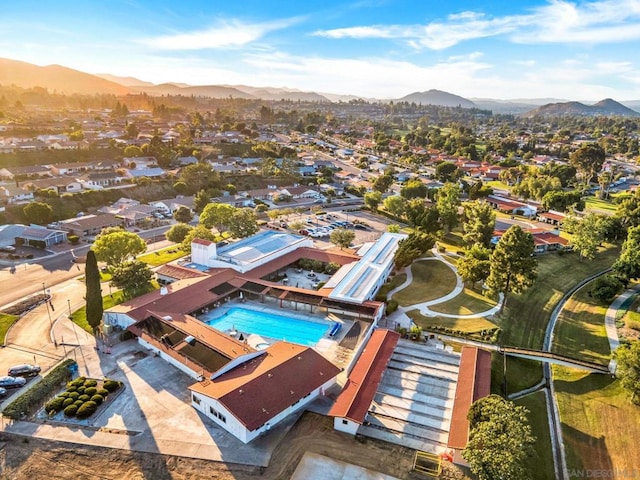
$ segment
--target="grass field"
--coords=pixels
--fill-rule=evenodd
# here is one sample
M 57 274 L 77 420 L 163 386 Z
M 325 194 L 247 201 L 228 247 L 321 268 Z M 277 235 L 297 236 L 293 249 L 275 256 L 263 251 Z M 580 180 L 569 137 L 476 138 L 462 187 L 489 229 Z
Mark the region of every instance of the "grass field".
M 556 327 L 555 340 L 552 346 L 552 351 L 579 359 L 601 363 L 605 365 L 609 364 L 610 349 L 604 324 L 605 315 L 607 308 L 587 295 L 592 286 L 592 281 L 574 294 L 567 302 L 558 319 Z
M 536 480 L 551 480 L 555 479 L 555 475 L 552 457 L 551 440 L 549 430 L 547 413 L 545 395 L 543 391 L 539 391 L 515 401 L 516 404 L 526 407 L 529 411 L 528 418 L 533 434 L 537 439 L 534 446 L 535 452 L 535 456 L 528 461 L 527 465 L 531 479 Z
M 439 326 L 467 333 L 474 333 L 492 329 L 496 327 L 495 323 L 483 317 L 466 318 L 462 319 L 456 318 L 438 317 L 440 316 L 431 317 L 423 315 L 417 309 L 406 312 L 407 316 L 410 318 L 420 327 L 427 330 L 436 326 Z
M 562 424 L 567 463 L 570 475 L 577 478 L 585 478 L 588 471 L 601 471 L 609 474 L 601 478 L 638 478 L 640 470 L 640 456 L 638 452 L 637 440 L 640 436 L 640 408 L 631 404 L 629 394 L 622 388 L 620 382 L 607 375 L 591 374 L 578 370 L 557 366 L 553 367 L 557 400 Z M 618 473 L 613 476 L 612 471 Z
M 542 362 L 516 357 L 507 356 L 506 366 L 507 372 L 507 395 L 517 392 L 536 385 L 542 378 Z M 492 392 L 501 395 L 504 393 L 503 384 L 503 375 L 504 363 L 503 356 L 496 352 L 492 352 L 492 371 L 491 388 Z
M 431 306 L 430 309 L 436 312 L 450 314 L 466 315 L 480 313 L 488 310 L 495 306 L 496 302 L 469 288 L 464 288 L 464 290 L 457 296 L 449 301 Z
M 160 250 L 143 255 L 138 257 L 138 260 L 147 264 L 151 266 L 158 266 L 179 259 L 187 254 L 177 246 L 171 246 Z
M 389 281 L 382 285 L 376 296 L 379 298 L 385 297 L 391 291 L 402 284 L 406 279 L 406 273 L 399 273 L 391 278 Z
M 585 204 L 585 211 L 602 211 L 611 213 L 617 211 L 617 205 L 611 202 L 612 201 L 602 200 L 593 196 L 589 196 L 584 198 Z
M 406 288 L 396 293 L 393 297 L 400 305 L 405 306 L 432 300 L 443 296 L 451 292 L 454 288 L 456 284 L 456 277 L 452 270 L 441 261 L 433 260 L 415 262 L 411 267 L 413 278 L 412 283 Z
M 584 278 L 610 267 L 617 257 L 620 249 L 612 245 L 602 248 L 595 260 L 579 262 L 577 255 L 573 253 L 561 255 L 555 254 L 549 254 L 538 257 L 537 279 L 533 286 L 521 295 L 509 294 L 505 309 L 500 318 L 500 326 L 503 331 L 501 339 L 502 344 L 512 346 L 519 346 L 529 348 L 542 348 L 544 334 L 551 312 L 564 293 Z
M 19 316 L 0 313 L 0 345 L 4 345 L 6 335 L 9 329 L 19 318 Z
M 487 182 L 486 181 L 485 185 L 495 189 L 504 190 L 505 190 L 509 191 L 511 187 L 510 187 L 505 183 L 502 182 L 498 180 L 495 180 Z

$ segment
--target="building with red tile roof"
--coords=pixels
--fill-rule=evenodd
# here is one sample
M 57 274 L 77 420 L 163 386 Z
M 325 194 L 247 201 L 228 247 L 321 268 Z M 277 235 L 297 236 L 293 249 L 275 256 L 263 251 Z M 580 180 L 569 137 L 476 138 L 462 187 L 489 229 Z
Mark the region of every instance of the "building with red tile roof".
M 379 329 L 374 331 L 352 370 L 342 391 L 328 414 L 334 418 L 334 429 L 355 435 L 359 426 L 363 424 L 372 401 L 378 389 L 379 385 L 388 363 L 401 335 L 393 330 Z
M 210 378 L 190 386 L 192 406 L 246 444 L 274 426 L 280 421 L 321 395 L 336 382 L 340 369 L 311 348 L 286 342 L 278 342 L 241 362 L 220 370 Z
M 464 346 L 462 353 L 449 433 L 448 447 L 454 450 L 453 458 L 463 461 L 459 453 L 467 446 L 469 432 L 469 424 L 467 417 L 471 405 L 476 401 L 490 395 L 491 369 L 491 352 L 475 347 Z

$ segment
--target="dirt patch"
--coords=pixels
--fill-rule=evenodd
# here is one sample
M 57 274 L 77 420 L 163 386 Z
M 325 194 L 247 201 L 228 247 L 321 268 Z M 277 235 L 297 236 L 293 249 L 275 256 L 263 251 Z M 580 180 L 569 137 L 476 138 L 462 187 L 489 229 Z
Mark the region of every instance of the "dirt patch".
M 259 477 L 271 480 L 289 480 L 305 452 L 309 451 L 347 462 L 402 479 L 412 479 L 410 471 L 412 465 L 414 452 L 406 448 L 371 439 L 356 439 L 333 430 L 333 419 L 307 412 L 297 422 L 274 452 L 268 467 L 264 468 L 153 454 L 149 454 L 87 446 L 81 446 L 45 440 L 18 437 L 6 434 L 0 436 L 5 445 L 0 451 L 0 477 L 15 480 L 29 480 L 43 478 L 62 480 L 83 478 L 89 480 L 135 480 L 149 478 L 156 480 L 191 480 L 206 479 L 229 480 L 247 480 Z

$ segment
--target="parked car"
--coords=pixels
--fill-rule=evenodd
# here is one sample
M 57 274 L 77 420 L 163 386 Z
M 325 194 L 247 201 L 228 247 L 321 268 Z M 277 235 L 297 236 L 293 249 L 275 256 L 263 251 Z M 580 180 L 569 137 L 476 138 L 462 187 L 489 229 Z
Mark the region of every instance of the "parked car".
M 38 365 L 24 364 L 20 364 L 10 367 L 8 370 L 8 376 L 17 377 L 26 377 L 35 376 L 39 374 L 42 368 Z
M 6 395 L 7 391 L 5 388 L 0 387 L 0 397 L 4 397 Z
M 367 226 L 360 224 L 355 224 L 353 227 L 354 229 L 368 231 L 370 230 Z
M 18 388 L 24 386 L 26 383 L 26 379 L 22 377 L 4 376 L 0 378 L 0 387 L 7 389 L 10 388 Z

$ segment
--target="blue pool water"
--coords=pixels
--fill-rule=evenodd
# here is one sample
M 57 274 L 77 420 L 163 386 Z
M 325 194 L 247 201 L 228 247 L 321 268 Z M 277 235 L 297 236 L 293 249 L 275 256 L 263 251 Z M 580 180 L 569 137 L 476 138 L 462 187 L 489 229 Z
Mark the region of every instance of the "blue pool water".
M 244 334 L 250 333 L 278 340 L 285 340 L 289 342 L 312 347 L 321 339 L 331 326 L 331 322 L 321 322 L 311 321 L 238 307 L 232 307 L 220 317 L 207 319 L 207 316 L 200 317 L 209 325 L 225 333 L 233 329 Z M 217 312 L 210 312 L 209 316 L 217 315 Z

